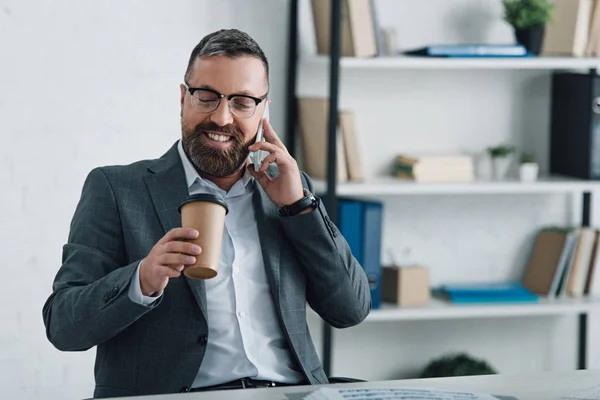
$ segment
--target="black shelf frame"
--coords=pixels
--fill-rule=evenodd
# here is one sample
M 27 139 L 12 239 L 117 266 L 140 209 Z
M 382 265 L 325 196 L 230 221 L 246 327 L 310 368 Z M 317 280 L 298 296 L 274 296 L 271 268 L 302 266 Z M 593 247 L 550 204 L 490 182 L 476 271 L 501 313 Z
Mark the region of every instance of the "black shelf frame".
M 339 87 L 340 73 L 342 0 L 331 0 L 331 5 L 329 71 L 329 109 L 327 133 L 327 201 L 326 205 L 330 219 L 338 225 L 338 201 L 336 191 L 337 184 L 336 180 L 337 116 L 339 105 Z M 297 158 L 297 122 L 298 118 L 297 103 L 297 74 L 299 30 L 298 24 L 299 10 L 299 0 L 290 0 L 289 27 L 288 62 L 286 118 L 287 147 L 290 154 Z M 577 368 L 581 370 L 587 369 L 587 347 L 588 315 L 587 311 L 578 314 L 577 331 Z M 325 372 L 329 378 L 331 374 L 333 339 L 333 328 L 323 321 L 323 332 L 322 363 Z M 582 196 L 582 226 L 590 226 L 591 218 L 591 192 L 584 192 Z M 591 69 L 590 74 L 597 74 L 597 69 Z

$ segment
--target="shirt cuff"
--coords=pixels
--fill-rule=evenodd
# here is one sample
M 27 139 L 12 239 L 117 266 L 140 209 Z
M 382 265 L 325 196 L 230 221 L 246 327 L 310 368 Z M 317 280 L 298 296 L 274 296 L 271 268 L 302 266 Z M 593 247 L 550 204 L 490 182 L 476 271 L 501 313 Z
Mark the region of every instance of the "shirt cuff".
M 158 299 L 162 294 L 163 290 L 155 297 L 146 296 L 142 293 L 140 284 L 139 271 L 140 273 L 141 261 L 137 267 L 135 272 L 132 277 L 129 287 L 128 294 L 129 298 L 134 302 L 145 306 L 149 306 Z

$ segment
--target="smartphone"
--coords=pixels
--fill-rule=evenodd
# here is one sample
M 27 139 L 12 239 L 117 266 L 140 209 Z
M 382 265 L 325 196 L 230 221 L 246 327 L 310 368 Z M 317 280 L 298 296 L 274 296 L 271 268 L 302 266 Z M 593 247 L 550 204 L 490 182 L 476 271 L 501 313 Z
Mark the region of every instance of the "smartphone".
M 259 170 L 265 157 L 270 153 L 264 150 L 259 150 L 255 152 L 250 152 L 250 159 L 254 166 L 255 171 Z M 255 143 L 259 142 L 264 140 L 263 129 L 263 120 L 266 119 L 270 122 L 269 115 L 269 104 L 267 101 L 265 108 L 263 116 L 259 125 L 256 137 Z

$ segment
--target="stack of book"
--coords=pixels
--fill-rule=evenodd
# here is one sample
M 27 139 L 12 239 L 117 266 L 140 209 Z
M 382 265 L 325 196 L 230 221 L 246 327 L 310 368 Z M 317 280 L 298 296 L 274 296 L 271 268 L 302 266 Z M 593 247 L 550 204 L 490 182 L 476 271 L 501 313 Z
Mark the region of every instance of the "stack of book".
M 588 227 L 565 228 L 561 227 L 545 227 L 538 233 L 523 278 L 523 285 L 534 293 L 550 297 L 578 297 L 590 295 L 595 296 L 600 295 L 600 269 L 597 265 L 600 261 L 598 256 L 599 238 L 600 230 Z
M 327 98 L 315 97 L 301 97 L 297 99 L 301 150 L 300 164 L 304 171 L 313 179 L 326 180 L 327 176 L 328 143 L 327 136 L 328 131 L 329 103 Z M 339 109 L 338 114 L 337 127 L 336 178 L 338 182 L 355 181 L 362 181 L 366 179 L 365 168 L 365 161 L 361 150 L 362 142 L 357 126 L 356 115 L 353 110 L 345 109 Z
M 341 0 L 341 57 L 372 57 L 379 56 L 383 54 L 381 34 L 374 0 Z M 331 21 L 331 0 L 311 0 L 311 6 L 318 54 L 329 55 L 330 51 Z
M 412 155 L 402 154 L 397 156 L 395 163 L 395 170 L 394 172 L 396 177 L 411 180 L 418 182 L 462 182 L 471 181 L 475 178 L 473 158 L 469 156 L 457 155 Z

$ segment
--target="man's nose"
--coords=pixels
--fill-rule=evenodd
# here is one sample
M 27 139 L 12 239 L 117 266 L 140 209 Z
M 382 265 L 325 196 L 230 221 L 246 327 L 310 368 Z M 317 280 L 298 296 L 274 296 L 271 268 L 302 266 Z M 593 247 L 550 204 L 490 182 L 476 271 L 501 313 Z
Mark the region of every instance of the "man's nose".
M 210 120 L 222 127 L 233 123 L 233 116 L 230 111 L 228 101 L 224 99 L 220 103 L 216 110 L 210 115 Z

